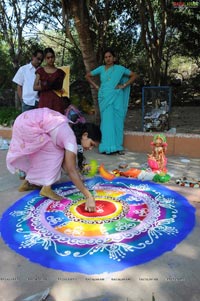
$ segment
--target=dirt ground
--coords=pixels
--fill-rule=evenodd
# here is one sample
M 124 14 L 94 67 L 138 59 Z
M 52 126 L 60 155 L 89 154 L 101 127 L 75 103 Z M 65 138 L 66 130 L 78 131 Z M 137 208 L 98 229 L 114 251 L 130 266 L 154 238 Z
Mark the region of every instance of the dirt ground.
M 176 133 L 185 133 L 200 134 L 200 106 L 185 106 L 183 107 L 175 106 L 171 108 L 171 111 L 169 115 L 169 122 L 170 128 L 176 128 Z M 134 109 L 129 109 L 125 123 L 125 130 L 136 131 L 142 131 L 142 110 L 138 108 L 132 108 Z
M 169 116 L 169 126 L 170 128 L 174 128 L 176 129 L 176 133 L 183 133 L 200 134 L 200 106 L 173 106 L 171 109 Z M 142 109 L 140 108 L 134 107 L 130 109 L 129 109 L 126 117 L 125 124 L 125 130 L 128 131 L 143 131 L 142 128 Z M 86 115 L 88 116 L 85 116 L 87 121 L 93 121 L 94 116 L 90 115 Z

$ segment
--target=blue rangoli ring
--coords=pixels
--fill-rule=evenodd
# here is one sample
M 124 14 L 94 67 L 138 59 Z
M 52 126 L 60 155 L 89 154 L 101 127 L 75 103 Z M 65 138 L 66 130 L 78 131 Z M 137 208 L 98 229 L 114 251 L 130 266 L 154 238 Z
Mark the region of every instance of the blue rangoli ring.
M 77 272 L 87 274 L 96 274 L 120 271 L 149 261 L 176 247 L 192 230 L 195 224 L 195 208 L 181 195 L 161 185 L 150 182 L 144 182 L 133 179 L 121 178 L 116 178 L 112 181 L 108 181 L 100 177 L 95 177 L 84 182 L 94 195 L 96 202 L 96 213 L 89 213 L 84 210 L 85 201 L 82 195 L 71 182 L 55 185 L 54 190 L 64 198 L 60 203 L 40 196 L 38 191 L 34 191 L 19 200 L 4 212 L 0 223 L 2 238 L 11 249 L 33 262 L 49 268 L 70 272 Z

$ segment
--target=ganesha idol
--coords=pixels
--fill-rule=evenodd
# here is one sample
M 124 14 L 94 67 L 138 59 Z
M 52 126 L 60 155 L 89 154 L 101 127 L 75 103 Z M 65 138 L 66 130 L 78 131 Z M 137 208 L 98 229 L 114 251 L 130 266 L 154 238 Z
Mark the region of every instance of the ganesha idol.
M 167 163 L 166 152 L 167 148 L 166 137 L 162 134 L 157 134 L 153 137 L 153 141 L 151 143 L 152 149 L 152 153 L 148 155 L 148 164 L 150 168 L 151 168 L 153 172 L 161 172 L 166 173 L 167 171 L 166 167 Z

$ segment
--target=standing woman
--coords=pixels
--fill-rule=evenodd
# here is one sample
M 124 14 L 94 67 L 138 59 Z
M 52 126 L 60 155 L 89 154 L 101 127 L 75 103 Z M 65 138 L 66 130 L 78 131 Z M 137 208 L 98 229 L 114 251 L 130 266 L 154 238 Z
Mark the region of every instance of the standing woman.
M 44 51 L 44 59 L 46 63 L 45 67 L 41 67 L 36 70 L 36 77 L 33 88 L 35 91 L 39 91 L 39 108 L 47 107 L 47 108 L 60 112 L 60 113 L 64 114 L 65 106 L 63 98 L 58 96 L 55 92 L 55 90 L 62 90 L 63 80 L 65 76 L 65 75 L 64 71 L 60 69 L 55 67 L 55 54 L 52 48 L 46 48 Z
M 110 49 L 109 49 L 104 52 L 104 59 L 105 65 L 100 66 L 97 68 L 86 74 L 86 78 L 93 87 L 98 90 L 98 99 L 100 112 L 101 122 L 101 126 L 102 138 L 101 142 L 99 146 L 99 152 L 102 153 L 110 154 L 114 153 L 123 154 L 123 140 L 124 122 L 128 107 L 129 98 L 130 92 L 130 84 L 136 79 L 136 75 L 128 69 L 120 65 L 115 64 L 115 60 L 116 60 L 114 52 Z M 100 78 L 100 87 L 93 81 L 92 77 L 97 76 L 97 74 Z

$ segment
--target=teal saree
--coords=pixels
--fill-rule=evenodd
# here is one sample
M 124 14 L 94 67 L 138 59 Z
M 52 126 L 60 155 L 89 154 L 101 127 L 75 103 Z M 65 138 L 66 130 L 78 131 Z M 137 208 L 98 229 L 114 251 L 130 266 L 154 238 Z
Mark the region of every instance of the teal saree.
M 123 89 L 117 89 L 116 86 L 123 83 L 127 81 L 130 75 L 131 71 L 128 69 L 120 65 L 114 65 L 108 69 L 105 69 L 105 66 L 101 66 L 95 69 L 91 72 L 92 76 L 99 75 L 101 85 L 98 94 L 98 99 L 101 121 L 101 125 L 102 139 L 99 148 L 99 153 L 107 153 L 107 154 L 123 150 L 123 144 L 124 122 L 128 107 L 129 98 L 130 94 L 130 85 Z

